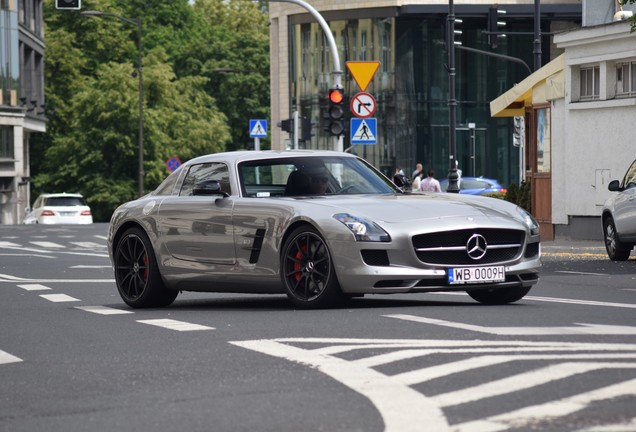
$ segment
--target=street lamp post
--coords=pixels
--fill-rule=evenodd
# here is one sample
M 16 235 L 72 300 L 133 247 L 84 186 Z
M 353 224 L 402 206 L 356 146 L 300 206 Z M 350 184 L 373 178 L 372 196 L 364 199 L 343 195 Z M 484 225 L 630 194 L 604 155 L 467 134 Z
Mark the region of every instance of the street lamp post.
M 133 19 L 120 16 L 115 14 L 92 10 L 79 12 L 82 15 L 92 17 L 113 17 L 132 25 L 136 26 L 137 30 L 138 62 L 137 70 L 138 74 L 139 119 L 138 128 L 138 192 L 140 197 L 144 195 L 144 126 L 143 103 L 143 76 L 142 53 L 142 25 L 141 18 Z
M 453 0 L 449 0 L 447 32 L 447 42 L 449 85 L 448 101 L 449 113 L 449 162 L 448 183 L 447 192 L 459 193 L 458 177 L 456 157 L 456 110 L 457 102 L 455 94 L 456 77 L 455 60 L 455 23 L 454 4 Z

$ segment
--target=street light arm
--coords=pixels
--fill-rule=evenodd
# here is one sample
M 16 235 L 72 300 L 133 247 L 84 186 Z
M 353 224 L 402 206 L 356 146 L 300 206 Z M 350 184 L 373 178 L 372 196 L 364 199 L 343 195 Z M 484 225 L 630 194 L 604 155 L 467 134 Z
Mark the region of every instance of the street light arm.
M 125 17 L 114 14 L 101 11 L 94 10 L 80 11 L 80 15 L 91 17 L 113 17 L 130 24 L 135 26 L 140 27 L 140 20 L 135 20 Z

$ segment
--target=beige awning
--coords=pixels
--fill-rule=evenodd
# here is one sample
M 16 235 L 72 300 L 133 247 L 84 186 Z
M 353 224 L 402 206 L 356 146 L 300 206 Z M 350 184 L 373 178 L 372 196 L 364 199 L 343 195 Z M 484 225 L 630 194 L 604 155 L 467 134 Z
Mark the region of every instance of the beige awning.
M 509 90 L 490 102 L 491 117 L 506 117 L 521 116 L 525 115 L 525 107 L 534 104 L 541 103 L 564 97 L 564 53 L 533 73 Z

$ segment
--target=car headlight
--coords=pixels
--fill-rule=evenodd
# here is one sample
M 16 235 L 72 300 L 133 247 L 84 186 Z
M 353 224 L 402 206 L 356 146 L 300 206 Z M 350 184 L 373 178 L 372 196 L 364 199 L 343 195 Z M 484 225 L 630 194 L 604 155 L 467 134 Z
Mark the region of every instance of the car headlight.
M 530 230 L 532 235 L 539 235 L 539 224 L 531 214 L 521 207 L 517 207 L 517 211 L 526 225 Z
M 376 242 L 390 242 L 391 240 L 389 234 L 376 224 L 368 219 L 358 217 L 345 213 L 341 213 L 332 216 L 337 220 L 345 225 L 354 235 L 357 241 Z

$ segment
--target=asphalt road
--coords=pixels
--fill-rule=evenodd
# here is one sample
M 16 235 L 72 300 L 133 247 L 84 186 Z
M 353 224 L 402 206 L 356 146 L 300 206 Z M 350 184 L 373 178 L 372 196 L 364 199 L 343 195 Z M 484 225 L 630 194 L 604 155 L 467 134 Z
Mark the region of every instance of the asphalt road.
M 636 251 L 626 263 L 610 263 L 600 245 L 545 244 L 541 282 L 521 302 L 505 306 L 482 306 L 463 294 L 425 294 L 367 297 L 354 300 L 347 308 L 316 311 L 296 311 L 284 296 L 182 293 L 169 309 L 131 310 L 117 294 L 105 246 L 106 224 L 79 227 L 0 226 L 0 431 L 174 431 L 528 431 L 636 431 Z

